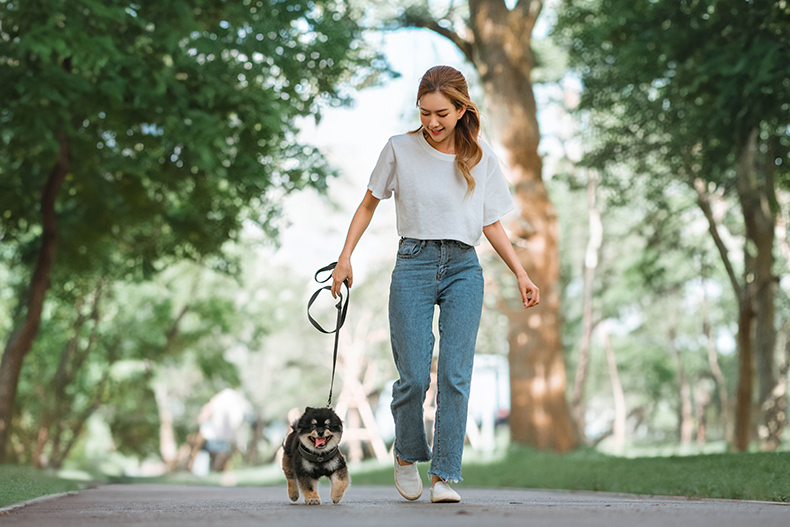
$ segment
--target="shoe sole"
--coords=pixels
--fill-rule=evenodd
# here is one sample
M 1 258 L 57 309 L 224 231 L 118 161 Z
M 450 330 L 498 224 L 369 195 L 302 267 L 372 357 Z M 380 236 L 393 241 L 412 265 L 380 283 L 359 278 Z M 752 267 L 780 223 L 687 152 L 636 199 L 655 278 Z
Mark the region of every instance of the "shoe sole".
M 459 496 L 458 498 L 454 497 L 436 498 L 432 497 L 431 500 L 432 503 L 459 503 L 461 500 Z
M 399 492 L 401 496 L 410 501 L 418 500 L 421 496 L 422 492 L 416 495 L 409 495 L 404 492 L 396 482 L 396 487 Z
M 420 478 L 420 486 L 418 494 L 408 494 L 402 489 L 398 483 L 397 476 L 397 466 L 394 469 L 394 480 L 396 488 L 401 495 L 401 496 L 410 501 L 418 500 L 421 497 L 423 490 L 422 480 Z M 396 455 L 394 461 L 396 464 L 398 463 Z
M 457 503 L 461 501 L 461 496 L 446 484 L 442 484 L 443 488 L 439 488 L 439 492 L 435 492 L 437 486 L 439 486 L 438 482 L 431 487 L 430 499 L 432 503 Z
M 407 493 L 402 489 L 398 483 L 397 479 L 395 479 L 395 484 L 396 488 L 401 495 L 406 499 L 412 501 L 419 499 L 422 494 L 422 485 L 419 492 L 419 493 L 415 495 L 411 495 Z

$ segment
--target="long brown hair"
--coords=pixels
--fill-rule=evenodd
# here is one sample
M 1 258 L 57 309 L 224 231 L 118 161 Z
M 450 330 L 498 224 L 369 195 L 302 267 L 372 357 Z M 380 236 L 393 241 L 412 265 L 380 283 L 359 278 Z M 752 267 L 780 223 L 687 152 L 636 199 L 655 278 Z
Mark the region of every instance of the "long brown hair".
M 458 121 L 455 130 L 455 148 L 456 162 L 467 184 L 467 196 L 475 190 L 475 181 L 471 174 L 471 169 L 479 163 L 484 155 L 478 140 L 480 129 L 480 116 L 477 106 L 471 101 L 466 81 L 463 75 L 457 70 L 449 66 L 440 65 L 430 68 L 422 77 L 419 85 L 417 97 L 417 104 L 426 93 L 440 93 L 450 100 L 456 109 L 465 107 L 466 111 Z M 422 126 L 414 132 L 422 132 Z

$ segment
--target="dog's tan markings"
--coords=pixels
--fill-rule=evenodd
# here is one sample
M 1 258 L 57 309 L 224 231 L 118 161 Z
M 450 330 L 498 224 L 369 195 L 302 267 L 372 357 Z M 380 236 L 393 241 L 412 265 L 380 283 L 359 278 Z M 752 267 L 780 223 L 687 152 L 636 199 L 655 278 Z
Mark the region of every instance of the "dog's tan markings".
M 299 491 L 296 476 L 293 472 L 291 463 L 291 457 L 284 453 L 282 461 L 282 466 L 287 480 L 288 488 L 288 496 L 291 501 L 296 502 L 299 497 Z
M 296 502 L 299 498 L 299 494 L 298 485 L 295 480 L 288 480 L 288 492 L 289 498 L 292 502 Z
M 332 501 L 336 504 L 340 502 L 350 483 L 350 479 L 346 467 L 332 474 L 330 478 L 331 482 L 331 495 Z
M 305 504 L 310 505 L 320 505 L 321 501 L 317 491 L 317 486 L 318 480 L 310 482 L 312 483 L 309 486 L 304 484 L 302 489 L 304 493 L 305 497 Z

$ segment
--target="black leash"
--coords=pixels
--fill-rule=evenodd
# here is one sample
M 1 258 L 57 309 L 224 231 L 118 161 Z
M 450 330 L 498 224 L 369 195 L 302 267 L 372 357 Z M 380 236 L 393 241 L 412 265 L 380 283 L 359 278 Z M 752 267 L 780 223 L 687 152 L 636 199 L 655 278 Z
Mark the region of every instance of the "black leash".
M 337 360 L 339 339 L 339 332 L 345 321 L 346 317 L 350 292 L 348 284 L 348 280 L 344 280 L 343 284 L 346 288 L 345 303 L 343 293 L 338 293 L 339 301 L 335 306 L 338 312 L 335 330 L 327 331 L 310 315 L 310 308 L 323 290 L 331 290 L 331 286 L 325 286 L 320 288 L 313 294 L 308 303 L 307 310 L 307 315 L 309 320 L 314 327 L 325 334 L 335 334 L 332 373 L 328 402 L 327 407 L 331 407 L 334 380 Z M 338 263 L 336 262 L 322 268 L 315 273 L 315 281 L 319 283 L 324 283 L 331 279 L 332 275 L 322 280 L 319 280 L 319 274 L 328 271 L 332 271 Z

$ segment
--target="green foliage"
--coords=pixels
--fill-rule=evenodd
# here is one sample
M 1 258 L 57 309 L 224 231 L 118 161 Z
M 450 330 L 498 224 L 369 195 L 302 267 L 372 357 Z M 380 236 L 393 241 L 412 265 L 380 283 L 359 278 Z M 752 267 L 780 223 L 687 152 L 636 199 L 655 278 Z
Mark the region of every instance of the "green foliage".
M 145 458 L 159 454 L 159 408 L 152 389 L 153 382 L 164 378 L 185 409 L 174 424 L 181 443 L 195 428 L 200 407 L 221 388 L 240 384 L 239 365 L 231 362 L 226 354 L 229 348 L 242 345 L 256 350 L 267 319 L 234 300 L 239 286 L 232 279 L 193 265 L 182 264 L 156 276 L 155 280 L 138 284 L 114 283 L 98 302 L 90 290 L 72 290 L 66 298 L 51 298 L 49 312 L 20 382 L 18 422 L 14 437 L 23 452 L 20 461 L 31 461 L 34 447 L 43 429 L 49 441 L 42 445 L 42 463 L 60 467 L 68 448 L 76 445 L 88 419 L 96 413 L 109 423 L 116 449 L 124 454 Z
M 311 276 L 300 276 L 289 269 L 271 267 L 252 286 L 258 293 L 255 298 L 268 317 L 271 332 L 261 342 L 262 353 L 249 357 L 241 374 L 243 382 L 265 421 L 287 424 L 288 411 L 294 408 L 302 409 L 306 406 L 322 406 L 326 404 L 331 376 L 334 336 L 322 334 L 313 328 L 306 319 L 305 308 L 307 301 L 319 286 Z M 361 367 L 366 389 L 378 389 L 395 377 L 388 337 L 387 312 L 381 308 L 381 286 L 392 269 L 386 265 L 372 271 L 365 280 L 356 282 L 351 292 L 351 301 L 346 322 L 342 329 L 333 404 L 337 405 L 346 383 L 348 368 Z M 310 310 L 312 314 L 325 328 L 333 328 L 336 320 L 335 302 L 325 290 Z
M 723 270 L 715 264 L 718 257 L 689 193 L 682 184 L 670 182 L 652 202 L 645 187 L 654 184 L 647 178 L 636 178 L 631 184 L 635 192 L 622 195 L 620 189 L 607 186 L 598 187 L 598 203 L 603 224 L 603 239 L 595 277 L 593 299 L 593 322 L 606 322 L 626 399 L 628 418 L 629 445 L 676 441 L 677 415 L 680 399 L 677 351 L 690 385 L 716 391 L 711 385 L 706 343 L 703 335 L 702 290 L 708 295 L 708 322 L 714 329 L 714 336 L 732 336 L 732 310 L 735 301 Z M 574 178 L 552 182 L 552 195 L 557 207 L 563 229 L 562 255 L 567 285 L 563 288 L 564 341 L 569 380 L 574 378 L 582 329 L 582 280 L 584 252 L 588 237 L 587 192 L 578 190 L 583 181 L 576 181 L 585 171 L 579 170 Z M 601 326 L 596 326 L 592 337 L 589 368 L 585 392 L 590 438 L 595 439 L 610 424 L 612 403 L 612 385 L 601 339 Z M 707 431 L 708 441 L 724 438 L 718 396 L 713 396 Z M 718 349 L 723 368 L 733 363 L 730 351 L 722 346 Z M 734 371 L 726 367 L 731 382 L 730 389 L 734 391 Z M 569 382 L 569 397 L 574 386 Z
M 691 170 L 724 185 L 735 154 L 752 128 L 762 130 L 765 138 L 776 137 L 773 154 L 781 178 L 787 178 L 790 112 L 790 67 L 784 58 L 790 53 L 790 6 L 779 0 L 760 2 L 725 2 L 716 0 L 668 2 L 587 0 L 582 2 L 566 2 L 561 11 L 555 35 L 569 47 L 572 65 L 580 72 L 585 88 L 581 107 L 593 111 L 598 146 L 588 161 L 596 166 L 629 160 L 640 172 L 657 173 L 653 156 L 661 161 L 663 176 L 686 174 Z M 654 178 L 660 187 L 663 178 Z
M 270 238 L 276 235 L 282 196 L 309 187 L 322 191 L 333 172 L 315 148 L 297 141 L 297 122 L 308 117 L 318 121 L 324 108 L 348 103 L 353 86 L 374 83 L 389 71 L 380 56 L 363 46 L 356 11 L 345 2 L 333 0 L 238 1 L 10 0 L 0 2 L 0 227 L 1 333 L 7 339 L 23 311 L 32 265 L 39 251 L 41 233 L 39 203 L 45 180 L 58 159 L 68 164 L 69 172 L 57 200 L 59 246 L 48 297 L 40 333 L 21 375 L 12 441 L 19 459 L 59 465 L 82 434 L 86 421 L 101 407 L 119 451 L 141 456 L 157 453 L 158 413 L 151 382 L 183 362 L 184 384 L 192 389 L 186 410 L 175 426 L 182 436 L 194 427 L 195 410 L 220 388 L 241 383 L 238 367 L 228 357 L 229 348 L 242 345 L 256 349 L 267 322 L 256 315 L 245 321 L 246 306 L 238 305 L 239 284 L 205 269 L 238 275 L 241 258 L 230 249 L 251 224 Z M 182 265 L 185 260 L 199 262 L 195 269 Z
M 492 463 L 465 463 L 463 469 L 464 481 L 477 487 L 503 487 L 580 490 L 687 497 L 760 500 L 790 502 L 790 452 L 723 454 L 667 457 L 620 458 L 605 455 L 592 450 L 582 449 L 564 455 L 523 448 L 512 448 L 502 459 Z M 374 472 L 352 472 L 356 484 L 391 484 L 392 474 L 384 469 Z
M 112 383 L 111 392 L 112 396 L 102 408 L 101 415 L 106 421 L 112 431 L 117 449 L 120 453 L 144 459 L 150 456 L 157 456 L 159 449 L 159 438 L 158 431 L 160 427 L 158 407 L 150 387 L 150 377 L 144 373 L 138 373 Z
M 72 167 L 58 206 L 62 243 L 60 261 L 79 271 L 111 266 L 118 273 L 146 276 L 163 265 L 162 257 L 194 258 L 219 253 L 225 241 L 236 238 L 245 218 L 272 229 L 272 210 L 277 210 L 277 189 L 285 192 L 310 186 L 322 188 L 331 171 L 314 148 L 296 142 L 293 122 L 301 116 L 319 117 L 322 105 L 346 102 L 343 84 L 360 81 L 382 69 L 381 61 L 358 46 L 359 30 L 343 3 L 333 1 L 237 2 L 175 0 L 164 2 L 30 0 L 2 2 L 0 15 L 3 20 L 0 54 L 2 140 L 0 144 L 0 227 L 4 241 L 35 241 L 38 192 L 60 149 L 67 149 Z M 104 249 L 109 246 L 120 249 L 121 258 Z
M 758 157 L 749 176 L 766 182 L 765 196 L 770 206 L 777 208 L 772 186 L 785 187 L 790 159 L 790 62 L 780 59 L 790 53 L 790 7 L 785 1 L 747 2 L 696 0 L 674 2 L 585 0 L 563 2 L 553 36 L 569 50 L 570 63 L 584 86 L 579 111 L 583 127 L 585 153 L 581 164 L 599 171 L 604 212 L 604 245 L 599 276 L 603 285 L 595 299 L 604 318 L 615 316 L 625 324 L 632 351 L 617 352 L 619 364 L 642 364 L 646 382 L 634 387 L 640 393 L 677 401 L 677 394 L 661 390 L 680 365 L 667 361 L 674 347 L 692 385 L 709 375 L 703 359 L 706 347 L 702 333 L 702 289 L 711 297 L 710 319 L 714 336 L 734 334 L 735 299 L 704 219 L 696 207 L 696 193 L 688 186 L 698 179 L 714 198 L 716 219 L 738 276 L 743 274 L 745 254 L 753 248 L 744 240 L 747 209 L 740 210 L 736 195 L 736 165 L 750 132 L 758 130 Z M 634 406 L 633 394 L 626 388 L 630 408 Z M 731 374 L 732 362 L 726 359 L 725 370 Z

